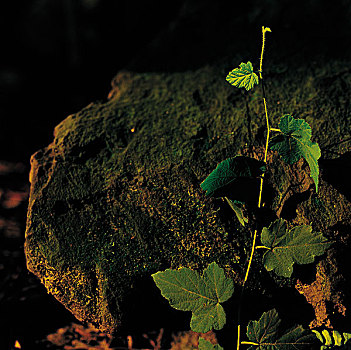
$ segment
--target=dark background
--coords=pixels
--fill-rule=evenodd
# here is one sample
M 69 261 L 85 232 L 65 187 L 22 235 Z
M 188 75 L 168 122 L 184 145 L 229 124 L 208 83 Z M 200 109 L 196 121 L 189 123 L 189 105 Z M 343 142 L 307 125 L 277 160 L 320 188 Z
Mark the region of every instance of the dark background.
M 245 59 L 258 56 L 261 45 L 261 25 L 268 26 L 273 30 L 266 48 L 271 56 L 298 55 L 304 63 L 321 55 L 331 60 L 337 58 L 350 59 L 351 29 L 351 2 L 347 0 L 307 0 L 303 1 L 269 0 L 216 1 L 204 0 L 28 0 L 3 2 L 0 13 L 0 244 L 0 349 L 12 348 L 15 339 L 19 339 L 24 349 L 32 349 L 34 339 L 39 339 L 49 332 L 73 319 L 51 296 L 47 295 L 43 286 L 26 271 L 23 248 L 27 200 L 29 163 L 30 155 L 51 142 L 54 127 L 67 116 L 78 111 L 91 102 L 98 100 L 106 100 L 112 79 L 119 70 L 126 69 L 138 72 L 160 71 L 165 72 L 183 71 L 214 63 L 238 54 Z M 14 208 L 5 203 L 16 194 L 24 195 Z M 239 62 L 233 62 L 228 71 L 237 66 Z M 5 168 L 1 161 L 9 161 Z
M 238 52 L 259 55 L 262 25 L 271 27 L 274 33 L 269 38 L 272 50 L 283 51 L 288 54 L 299 51 L 305 56 L 326 52 L 332 56 L 339 54 L 345 57 L 350 46 L 350 24 L 351 8 L 349 0 L 307 0 L 303 1 L 271 0 L 220 1 L 200 0 L 29 0 L 3 2 L 0 14 L 0 38 L 1 42 L 0 61 L 0 159 L 19 160 L 28 164 L 30 155 L 51 141 L 53 129 L 61 120 L 95 100 L 105 100 L 113 77 L 120 69 L 127 68 L 137 71 L 181 71 L 198 67 Z

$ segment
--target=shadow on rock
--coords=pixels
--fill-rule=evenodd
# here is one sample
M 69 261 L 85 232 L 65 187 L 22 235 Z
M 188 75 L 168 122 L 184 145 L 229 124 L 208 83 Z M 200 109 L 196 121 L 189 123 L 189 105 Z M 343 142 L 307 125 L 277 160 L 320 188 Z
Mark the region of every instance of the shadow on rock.
M 351 299 L 347 291 L 351 290 L 351 275 L 350 256 L 351 234 L 351 227 L 340 222 L 330 228 L 335 232 L 337 240 L 333 246 L 334 248 L 332 258 L 337 259 L 337 272 L 336 277 L 333 282 L 333 287 L 336 292 L 332 293 L 337 297 L 340 295 L 343 300 L 343 305 L 350 305 Z M 331 313 L 332 314 L 331 319 L 336 329 L 342 329 L 351 322 L 351 317 L 349 311 L 345 307 L 339 306 L 338 313 L 334 308 L 341 304 L 337 300 Z
M 126 297 L 124 310 L 122 310 L 122 320 L 119 332 L 137 332 L 141 330 L 145 332 L 163 328 L 174 331 L 188 329 L 190 320 L 190 312 L 181 312 L 171 307 L 168 301 L 163 297 L 150 276 L 149 278 L 142 278 L 136 281 Z
M 295 219 L 297 216 L 297 208 L 299 204 L 309 199 L 311 195 L 311 192 L 312 191 L 308 190 L 301 193 L 296 193 L 294 194 L 286 200 L 282 208 L 280 216 L 282 218 L 289 221 Z
M 347 152 L 338 158 L 334 159 L 320 159 L 319 164 L 322 169 L 322 176 L 325 181 L 329 183 L 337 190 L 342 194 L 350 201 L 351 199 L 351 184 L 349 175 L 351 170 L 351 152 Z

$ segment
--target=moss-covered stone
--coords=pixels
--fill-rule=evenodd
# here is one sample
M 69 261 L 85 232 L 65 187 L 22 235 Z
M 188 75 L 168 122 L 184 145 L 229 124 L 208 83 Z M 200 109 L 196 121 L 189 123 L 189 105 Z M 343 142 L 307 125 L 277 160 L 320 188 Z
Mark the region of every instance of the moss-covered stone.
M 186 266 L 201 269 L 216 260 L 237 282 L 241 280 L 247 253 L 250 247 L 250 236 L 233 218 L 225 203 L 220 200 L 206 198 L 199 185 L 220 161 L 237 154 L 245 147 L 254 150 L 253 155 L 260 159 L 260 147 L 263 143 L 265 125 L 259 88 L 247 95 L 225 83 L 227 64 L 222 64 L 184 73 L 156 74 L 122 72 L 113 80 L 113 88 L 106 103 L 92 103 L 78 113 L 67 118 L 55 128 L 54 140 L 49 146 L 32 156 L 31 187 L 25 246 L 28 269 L 39 277 L 49 291 L 79 319 L 91 322 L 103 330 L 111 332 L 117 328 L 126 309 L 123 300 L 136 282 L 163 268 Z M 306 119 L 312 127 L 314 141 L 320 142 L 322 148 L 343 153 L 349 150 L 350 142 L 339 142 L 349 134 L 350 119 L 348 94 L 351 87 L 351 74 L 341 62 L 310 65 L 295 69 L 293 63 L 288 70 L 274 65 L 267 72 L 267 96 L 272 123 L 276 125 L 281 115 L 287 113 Z M 303 190 L 295 190 L 299 169 L 308 181 L 308 171 L 302 161 L 293 172 L 279 162 L 269 165 L 270 173 L 267 177 L 267 183 L 279 200 L 266 198 L 266 202 L 280 215 L 290 197 L 294 209 L 284 208 L 294 223 L 308 223 L 313 220 L 315 229 L 325 232 L 332 238 L 348 240 L 348 236 L 338 236 L 338 224 L 350 225 L 350 202 L 323 179 L 323 168 L 319 196 L 312 195 L 313 189 L 309 185 Z M 325 158 L 333 158 L 332 153 L 323 152 Z M 299 200 L 295 197 L 298 192 L 306 194 Z

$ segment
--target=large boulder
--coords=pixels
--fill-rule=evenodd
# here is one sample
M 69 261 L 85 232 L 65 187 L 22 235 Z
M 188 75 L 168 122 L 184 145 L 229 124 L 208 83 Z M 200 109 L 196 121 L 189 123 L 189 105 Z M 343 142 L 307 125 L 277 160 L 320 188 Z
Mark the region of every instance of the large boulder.
M 68 117 L 55 128 L 53 143 L 31 156 L 31 185 L 25 247 L 28 269 L 38 276 L 49 292 L 72 312 L 78 319 L 91 322 L 103 331 L 114 332 L 131 306 L 126 300 L 131 300 L 144 281 L 150 281 L 152 273 L 164 268 L 185 266 L 201 269 L 216 260 L 238 284 L 243 279 L 243 271 L 251 241 L 249 233 L 238 224 L 224 200 L 207 199 L 199 185 L 219 162 L 240 153 L 262 159 L 265 123 L 260 90 L 245 94 L 225 83 L 225 74 L 234 67 L 222 63 L 183 73 L 143 73 L 121 72 L 116 76 L 107 102 L 92 103 L 81 111 Z M 265 198 L 266 206 L 296 224 L 312 223 L 313 227 L 335 241 L 334 247 L 319 261 L 312 280 L 298 279 L 297 288 L 316 309 L 322 305 L 322 314 L 316 314 L 315 324 L 331 324 L 330 314 L 345 315 L 349 296 L 344 289 L 348 274 L 346 260 L 351 216 L 350 191 L 343 176 L 350 163 L 340 161 L 349 159 L 349 142 L 345 139 L 348 135 L 351 116 L 349 112 L 350 69 L 341 62 L 327 63 L 322 61 L 298 68 L 291 60 L 289 68 L 273 64 L 266 71 L 266 89 L 272 123 L 275 127 L 281 115 L 287 113 L 306 120 L 312 127 L 314 140 L 320 143 L 323 154 L 319 192 L 315 195 L 306 164 L 302 161 L 291 168 L 283 164 L 275 154 L 270 153 L 266 185 L 272 195 Z M 315 299 L 308 293 L 308 286 L 318 282 Z M 259 264 L 255 264 L 256 273 L 264 273 Z M 250 281 L 254 290 L 259 278 Z

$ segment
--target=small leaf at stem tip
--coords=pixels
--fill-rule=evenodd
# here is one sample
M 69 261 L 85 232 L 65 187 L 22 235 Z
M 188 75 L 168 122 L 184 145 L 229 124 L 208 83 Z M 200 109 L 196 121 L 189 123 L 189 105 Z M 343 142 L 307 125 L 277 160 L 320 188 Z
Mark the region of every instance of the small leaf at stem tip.
M 268 27 L 263 27 L 263 30 L 267 32 L 272 32 L 270 28 Z
M 240 63 L 239 68 L 236 68 L 229 72 L 226 78 L 227 81 L 232 85 L 236 87 L 240 88 L 244 87 L 247 91 L 253 88 L 255 84 L 259 84 L 259 79 L 256 73 L 254 73 L 252 64 L 249 60 L 247 63 Z

